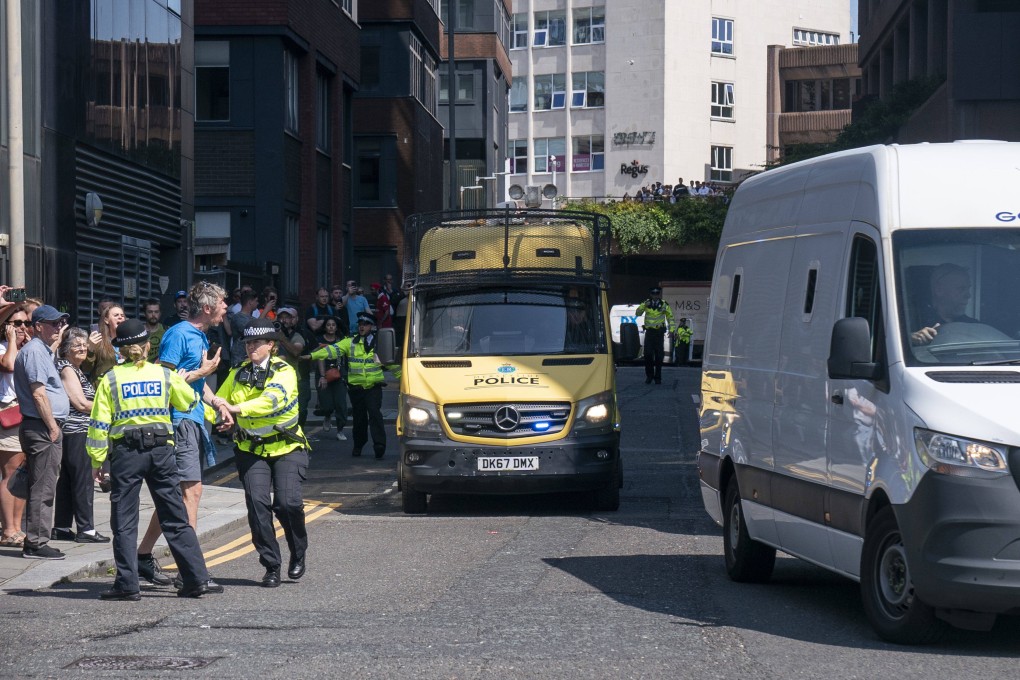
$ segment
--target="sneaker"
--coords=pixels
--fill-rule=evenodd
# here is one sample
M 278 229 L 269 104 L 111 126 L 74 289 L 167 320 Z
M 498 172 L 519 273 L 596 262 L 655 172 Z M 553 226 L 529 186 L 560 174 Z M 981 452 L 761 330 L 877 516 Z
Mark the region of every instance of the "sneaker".
M 59 550 L 53 548 L 48 545 L 44 545 L 37 548 L 24 547 L 22 554 L 24 558 L 51 560 L 61 560 L 65 558 L 65 554 Z
M 329 431 L 331 428 L 331 424 L 329 420 L 327 419 L 328 420 L 324 420 L 323 425 L 322 427 L 323 431 Z
M 346 436 L 342 431 L 338 431 L 336 437 L 338 441 L 347 441 L 347 437 Z
M 143 579 L 155 586 L 167 586 L 172 583 L 172 579 L 164 573 L 158 562 L 152 554 L 138 554 L 138 572 L 139 578 Z

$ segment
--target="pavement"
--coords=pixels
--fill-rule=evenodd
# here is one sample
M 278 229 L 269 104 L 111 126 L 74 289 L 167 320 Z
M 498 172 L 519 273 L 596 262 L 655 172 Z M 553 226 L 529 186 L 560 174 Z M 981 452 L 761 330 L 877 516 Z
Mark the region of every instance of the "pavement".
M 65 553 L 64 560 L 36 560 L 22 557 L 21 548 L 0 547 L 0 592 L 11 593 L 48 588 L 58 583 L 105 574 L 114 567 L 111 543 L 97 544 L 82 544 L 66 541 L 51 541 L 51 545 Z M 199 509 L 198 534 L 200 545 L 206 545 L 218 537 L 247 526 L 247 514 L 243 490 L 212 485 L 211 481 L 222 477 L 234 468 L 230 447 L 221 445 L 217 449 L 217 464 L 203 471 L 205 481 Z M 94 498 L 94 525 L 100 534 L 112 537 L 110 525 L 111 506 L 109 494 L 101 492 L 97 486 Z M 395 422 L 398 386 L 394 380 L 384 388 L 383 415 L 387 422 Z M 140 495 L 140 538 L 155 506 L 146 489 Z M 311 436 L 322 430 L 322 418 L 313 415 L 316 400 L 314 391 L 305 428 Z M 171 554 L 162 536 L 157 543 L 154 554 L 161 559 Z

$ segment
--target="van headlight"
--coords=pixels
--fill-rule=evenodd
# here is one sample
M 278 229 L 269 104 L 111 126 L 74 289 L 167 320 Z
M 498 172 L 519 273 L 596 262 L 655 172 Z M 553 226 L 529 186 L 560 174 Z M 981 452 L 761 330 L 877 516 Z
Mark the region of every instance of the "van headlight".
M 442 430 L 439 418 L 437 404 L 412 396 L 402 396 L 402 410 L 405 435 L 409 437 L 440 438 Z
M 915 446 L 922 461 L 932 470 L 945 474 L 967 474 L 969 469 L 1000 473 L 1008 472 L 1006 447 L 986 442 L 968 439 L 915 427 Z
M 607 391 L 586 398 L 578 402 L 576 411 L 577 415 L 574 424 L 574 431 L 586 434 L 592 434 L 611 431 L 614 426 L 613 417 L 614 409 L 613 393 Z

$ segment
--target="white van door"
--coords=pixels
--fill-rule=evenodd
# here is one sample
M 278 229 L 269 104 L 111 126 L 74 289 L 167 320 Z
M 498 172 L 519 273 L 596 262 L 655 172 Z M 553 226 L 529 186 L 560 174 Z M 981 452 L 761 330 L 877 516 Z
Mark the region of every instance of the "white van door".
M 868 471 L 877 457 L 885 448 L 885 419 L 898 411 L 890 408 L 888 395 L 875 382 L 866 380 L 831 380 L 828 387 L 830 410 L 827 458 L 829 491 L 825 508 L 828 519 L 830 543 L 835 568 L 851 576 L 859 577 L 860 553 L 863 543 L 862 511 Z M 838 318 L 863 317 L 869 322 L 874 360 L 887 365 L 884 343 L 885 336 L 883 315 L 885 291 L 879 233 L 868 224 L 854 223 L 851 232 L 846 266 L 845 290 L 841 291 L 843 305 Z
M 779 540 L 784 550 L 816 563 L 829 565 L 832 559 L 827 535 L 824 509 L 828 478 L 826 454 L 827 425 L 831 403 L 827 391 L 828 376 L 827 364 L 832 328 L 839 305 L 847 228 L 844 224 L 810 225 L 798 227 L 784 304 L 782 338 L 776 382 L 775 416 L 773 423 L 773 442 L 777 475 L 773 478 L 772 495 Z

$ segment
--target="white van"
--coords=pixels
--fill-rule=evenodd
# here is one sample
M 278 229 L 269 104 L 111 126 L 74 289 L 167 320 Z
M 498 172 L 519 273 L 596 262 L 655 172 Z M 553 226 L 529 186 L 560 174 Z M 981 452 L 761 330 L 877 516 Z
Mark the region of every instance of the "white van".
M 737 582 L 769 579 L 778 549 L 860 582 L 866 615 L 882 638 L 903 644 L 933 641 L 948 622 L 967 629 L 988 630 L 998 614 L 1020 614 L 1020 297 L 1020 143 L 961 142 L 905 146 L 875 146 L 831 155 L 772 170 L 745 181 L 734 196 L 723 231 L 715 268 L 702 375 L 699 467 L 704 507 L 723 530 L 726 569 Z
M 638 351 L 634 357 L 619 357 L 619 360 L 624 362 L 643 361 L 644 331 L 644 315 L 637 316 L 636 311 L 639 305 L 613 305 L 610 310 L 610 326 L 613 345 L 619 346 L 621 342 L 620 328 L 622 323 L 633 323 L 637 325 L 639 338 Z M 664 364 L 672 363 L 672 339 L 670 333 L 665 333 L 663 340 Z

